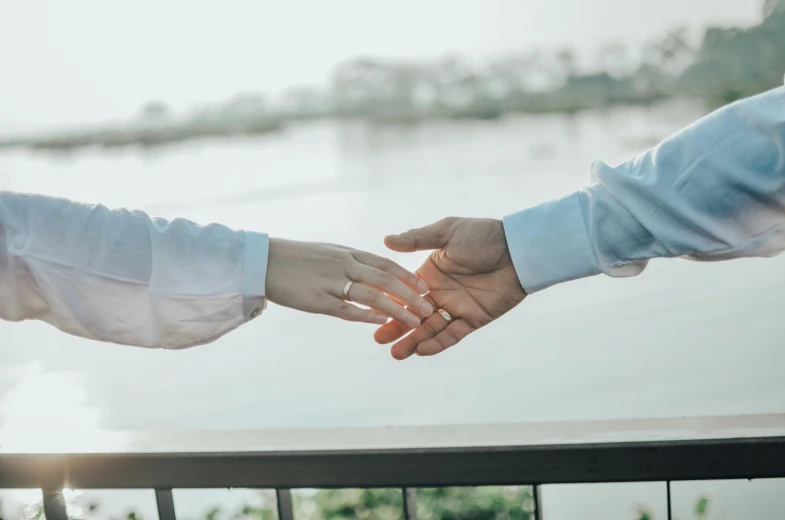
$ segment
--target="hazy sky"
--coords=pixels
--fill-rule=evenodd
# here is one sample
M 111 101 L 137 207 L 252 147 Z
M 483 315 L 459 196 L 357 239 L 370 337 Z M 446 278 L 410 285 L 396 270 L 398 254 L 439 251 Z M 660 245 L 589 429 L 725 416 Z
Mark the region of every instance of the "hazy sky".
M 609 40 L 640 41 L 673 25 L 686 24 L 698 28 L 708 24 L 751 23 L 759 17 L 761 0 L 253 0 L 192 1 L 178 0 L 139 0 L 122 2 L 101 0 L 0 0 L 0 129 L 125 116 L 134 113 L 142 102 L 156 97 L 181 107 L 199 101 L 221 100 L 242 91 L 275 90 L 292 83 L 320 81 L 337 61 L 358 54 L 390 56 L 432 56 L 455 51 L 479 55 L 538 45 L 570 44 L 587 50 Z

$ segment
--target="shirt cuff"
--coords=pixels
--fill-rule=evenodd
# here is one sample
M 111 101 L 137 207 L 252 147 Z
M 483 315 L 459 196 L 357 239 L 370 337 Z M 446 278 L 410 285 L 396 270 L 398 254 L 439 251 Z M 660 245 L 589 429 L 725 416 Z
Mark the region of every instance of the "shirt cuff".
M 508 247 L 521 284 L 528 295 L 559 283 L 599 274 L 599 270 L 589 241 L 582 213 L 579 191 L 562 199 L 539 205 L 519 212 L 504 218 L 503 222 Z
M 251 320 L 259 316 L 267 305 L 265 294 L 267 268 L 268 264 L 269 241 L 268 234 L 262 233 L 245 232 L 246 237 L 243 280 L 242 284 L 243 302 L 243 309 L 246 320 Z

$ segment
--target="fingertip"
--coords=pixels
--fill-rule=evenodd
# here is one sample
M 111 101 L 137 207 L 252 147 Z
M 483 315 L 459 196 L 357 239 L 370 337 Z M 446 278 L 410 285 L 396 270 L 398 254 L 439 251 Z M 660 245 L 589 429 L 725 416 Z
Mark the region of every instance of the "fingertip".
M 425 294 L 429 292 L 429 288 L 427 284 L 421 279 L 418 279 L 417 283 L 417 287 L 420 293 L 421 294 Z
M 407 244 L 407 240 L 405 234 L 400 234 L 396 235 L 389 235 L 385 237 L 384 242 L 385 246 L 394 251 L 399 252 L 410 252 L 411 248 Z
M 384 326 L 382 326 L 375 331 L 373 335 L 374 340 L 378 343 L 377 344 L 383 345 L 389 343 L 389 341 L 386 341 L 385 334 L 385 330 Z
M 396 359 L 400 361 L 404 360 L 412 356 L 416 349 L 417 345 L 412 341 L 410 337 L 407 337 L 395 343 L 391 348 L 391 355 Z
M 429 351 L 425 348 L 421 348 L 418 346 L 414 353 L 417 357 L 429 357 L 433 355 L 434 353 Z
M 374 339 L 379 344 L 388 344 L 400 338 L 404 331 L 399 331 L 396 325 L 398 322 L 391 320 L 384 325 L 378 328 L 374 333 Z
M 411 352 L 399 351 L 399 349 L 396 349 L 397 344 L 396 346 L 392 347 L 390 351 L 393 358 L 398 361 L 403 361 L 409 358 L 413 353 Z

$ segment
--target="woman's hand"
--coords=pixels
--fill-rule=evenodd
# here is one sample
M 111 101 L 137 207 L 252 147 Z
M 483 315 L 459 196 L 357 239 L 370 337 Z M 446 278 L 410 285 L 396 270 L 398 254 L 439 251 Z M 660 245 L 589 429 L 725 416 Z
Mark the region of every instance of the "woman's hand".
M 307 312 L 330 315 L 347 320 L 384 325 L 389 317 L 414 328 L 420 324 L 420 319 L 404 307 L 415 309 L 425 317 L 430 316 L 434 309 L 421 295 L 427 293 L 428 288 L 423 281 L 391 260 L 368 253 L 337 245 L 294 241 L 271 238 L 269 244 L 269 256 L 266 283 L 266 294 L 269 300 L 280 305 Z M 344 289 L 349 281 L 354 282 L 348 292 L 348 300 L 344 294 Z M 349 303 L 353 302 L 370 307 L 371 311 Z

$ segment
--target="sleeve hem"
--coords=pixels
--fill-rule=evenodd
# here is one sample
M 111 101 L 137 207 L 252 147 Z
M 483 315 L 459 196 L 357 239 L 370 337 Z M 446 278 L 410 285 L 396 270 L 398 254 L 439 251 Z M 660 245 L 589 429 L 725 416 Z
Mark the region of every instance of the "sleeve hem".
M 246 321 L 258 317 L 266 307 L 266 297 L 265 293 L 269 246 L 269 239 L 267 234 L 246 232 L 244 268 L 242 287 L 243 301 L 243 310 Z
M 512 260 L 522 286 L 528 295 L 560 283 L 585 277 L 596 275 L 600 273 L 586 230 L 580 200 L 580 193 L 576 192 L 562 199 L 550 202 L 527 209 L 504 218 L 504 229 Z

